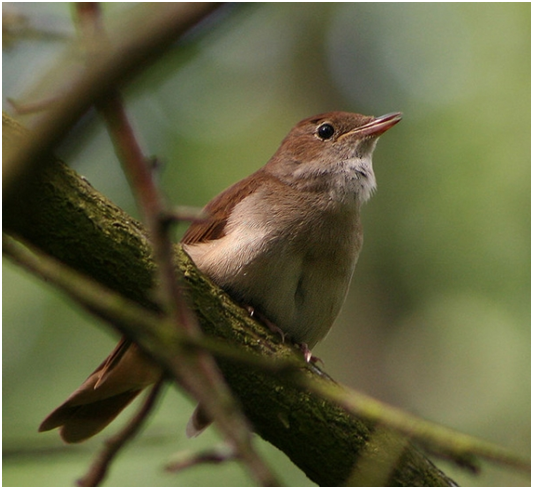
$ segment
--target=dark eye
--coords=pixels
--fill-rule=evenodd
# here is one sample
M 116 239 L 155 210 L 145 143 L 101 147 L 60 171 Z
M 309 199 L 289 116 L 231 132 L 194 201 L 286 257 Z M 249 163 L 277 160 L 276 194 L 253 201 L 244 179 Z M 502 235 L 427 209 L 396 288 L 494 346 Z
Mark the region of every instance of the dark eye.
M 320 138 L 324 140 L 330 139 L 333 135 L 335 131 L 334 127 L 330 124 L 329 123 L 325 123 L 321 125 L 317 128 L 317 133 Z

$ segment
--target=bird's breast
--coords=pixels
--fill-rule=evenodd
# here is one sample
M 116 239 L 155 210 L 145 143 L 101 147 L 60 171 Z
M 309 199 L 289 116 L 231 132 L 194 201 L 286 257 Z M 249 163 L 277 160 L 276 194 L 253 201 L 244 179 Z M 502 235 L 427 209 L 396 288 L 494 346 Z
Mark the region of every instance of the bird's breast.
M 253 195 L 236 205 L 227 224 L 226 234 L 221 239 L 185 246 L 186 250 L 199 268 L 237 300 L 254 307 L 297 342 L 306 342 L 310 348 L 326 335 L 339 312 L 345 298 L 362 243 L 362 235 L 357 206 L 353 205 L 340 206 L 328 205 L 321 206 L 312 201 L 273 199 Z

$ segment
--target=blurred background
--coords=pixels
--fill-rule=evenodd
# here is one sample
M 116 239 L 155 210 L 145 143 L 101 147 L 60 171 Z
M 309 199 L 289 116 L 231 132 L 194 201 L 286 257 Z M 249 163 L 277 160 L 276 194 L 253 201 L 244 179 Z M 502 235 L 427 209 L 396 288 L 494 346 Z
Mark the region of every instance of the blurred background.
M 278 3 L 229 6 L 186 38 L 140 76 L 125 92 L 129 111 L 148 155 L 156 155 L 163 163 L 161 185 L 172 204 L 201 206 L 223 189 L 259 168 L 270 158 L 289 129 L 302 118 L 332 109 L 377 115 L 402 110 L 405 119 L 382 138 L 373 157 L 379 191 L 364 208 L 365 243 L 345 307 L 328 337 L 314 351 L 335 379 L 423 417 L 504 446 L 528 457 L 530 446 L 530 3 Z M 3 484 L 10 486 L 69 486 L 83 473 L 100 445 L 128 416 L 85 445 L 64 447 L 56 432 L 38 434 L 36 430 L 43 417 L 66 398 L 112 349 L 117 337 L 51 288 L 3 260 Z M 173 452 L 208 447 L 219 440 L 213 428 L 194 441 L 185 439 L 184 428 L 193 404 L 172 387 L 141 436 L 123 452 L 106 482 L 109 486 L 248 485 L 254 483 L 237 463 L 198 467 L 174 476 L 161 470 Z M 26 103 L 46 96 L 43 80 L 76 36 L 69 3 L 3 3 L 3 108 L 13 114 L 6 96 Z M 139 215 L 99 117 L 91 112 L 57 152 L 96 188 L 135 217 Z M 439 460 L 437 464 L 460 484 L 480 486 L 530 486 L 529 478 L 524 473 L 483 463 L 481 473 L 475 476 Z M 281 452 L 257 438 L 257 446 L 287 485 L 311 485 Z M 111 29 L 134 4 L 104 4 L 104 11 Z

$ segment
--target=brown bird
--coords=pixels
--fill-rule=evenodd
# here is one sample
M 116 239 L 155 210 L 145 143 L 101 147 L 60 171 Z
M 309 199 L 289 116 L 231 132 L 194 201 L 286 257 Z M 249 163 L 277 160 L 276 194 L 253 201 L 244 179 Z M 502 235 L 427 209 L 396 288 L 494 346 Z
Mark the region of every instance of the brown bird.
M 236 300 L 251 307 L 294 341 L 310 349 L 328 333 L 344 302 L 363 241 L 360 208 L 376 188 L 372 156 L 378 137 L 401 120 L 400 112 L 375 117 L 343 112 L 331 112 L 304 119 L 291 130 L 274 155 L 264 167 L 224 191 L 207 204 L 205 209 L 210 217 L 207 221 L 192 224 L 182 239 L 184 248 L 199 268 Z M 42 422 L 38 431 L 45 431 L 60 427 L 61 438 L 68 443 L 80 442 L 102 431 L 145 387 L 160 379 L 161 370 L 147 359 L 136 345 L 123 338 L 110 355 L 69 398 Z M 187 430 L 189 435 L 197 434 L 208 423 L 197 409 Z

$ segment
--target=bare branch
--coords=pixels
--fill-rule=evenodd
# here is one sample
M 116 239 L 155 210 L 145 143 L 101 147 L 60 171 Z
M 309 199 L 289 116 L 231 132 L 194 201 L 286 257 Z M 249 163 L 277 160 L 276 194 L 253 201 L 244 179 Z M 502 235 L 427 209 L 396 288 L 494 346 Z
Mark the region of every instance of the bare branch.
M 224 447 L 217 447 L 196 453 L 182 452 L 174 456 L 174 460 L 166 465 L 165 470 L 172 472 L 177 472 L 201 464 L 217 464 L 237 459 L 235 452 L 232 450 L 228 450 L 228 447 L 222 446 Z

